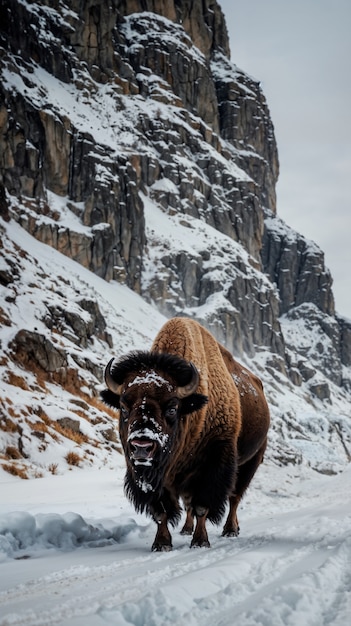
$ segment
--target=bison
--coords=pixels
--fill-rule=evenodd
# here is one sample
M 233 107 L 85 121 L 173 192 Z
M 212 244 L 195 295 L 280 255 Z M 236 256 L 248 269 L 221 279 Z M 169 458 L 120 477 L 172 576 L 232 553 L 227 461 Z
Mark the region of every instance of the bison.
M 206 528 L 206 519 L 217 525 L 224 514 L 229 499 L 229 512 L 222 532 L 222 536 L 236 536 L 239 532 L 237 513 L 238 504 L 263 458 L 266 447 L 269 422 L 269 411 L 260 379 L 236 361 L 232 356 L 207 330 L 194 320 L 178 317 L 168 320 L 154 340 L 151 351 L 134 351 L 119 360 L 111 359 L 105 370 L 106 389 L 102 392 L 103 401 L 119 410 L 119 430 L 126 461 L 125 492 L 138 511 L 149 513 L 157 524 L 157 531 L 152 547 L 153 551 L 167 551 L 173 548 L 168 524 L 175 525 L 179 520 L 181 513 L 180 499 L 184 503 L 187 514 L 182 534 L 193 534 L 191 547 L 210 546 Z

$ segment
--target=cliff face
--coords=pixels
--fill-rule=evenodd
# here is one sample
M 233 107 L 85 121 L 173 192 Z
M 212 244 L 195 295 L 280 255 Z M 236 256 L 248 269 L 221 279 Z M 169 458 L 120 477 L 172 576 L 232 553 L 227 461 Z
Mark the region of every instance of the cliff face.
M 331 392 L 319 384 L 319 372 L 340 387 L 348 388 L 350 323 L 335 317 L 331 275 L 324 265 L 323 253 L 313 244 L 287 227 L 276 215 L 275 186 L 279 168 L 273 127 L 261 86 L 230 62 L 226 24 L 220 8 L 214 0 L 201 2 L 149 0 L 71 1 L 69 10 L 61 0 L 29 3 L 3 0 L 0 11 L 1 74 L 0 97 L 0 178 L 3 214 L 9 214 L 39 240 L 49 244 L 105 279 L 123 282 L 166 315 L 183 314 L 193 316 L 210 328 L 234 353 L 252 356 L 267 348 L 270 356 L 266 364 L 273 372 L 286 374 L 297 387 L 308 382 L 310 393 L 324 400 Z M 307 332 L 320 332 L 319 346 L 313 351 L 299 344 L 291 325 L 298 320 L 307 325 Z

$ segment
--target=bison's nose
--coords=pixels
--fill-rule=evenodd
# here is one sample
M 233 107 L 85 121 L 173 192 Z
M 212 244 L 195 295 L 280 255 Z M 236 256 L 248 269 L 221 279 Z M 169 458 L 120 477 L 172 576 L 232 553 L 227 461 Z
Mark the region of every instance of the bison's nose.
M 152 460 L 156 445 L 154 441 L 147 440 L 143 439 L 134 439 L 130 441 L 131 455 L 135 462 L 144 463 Z

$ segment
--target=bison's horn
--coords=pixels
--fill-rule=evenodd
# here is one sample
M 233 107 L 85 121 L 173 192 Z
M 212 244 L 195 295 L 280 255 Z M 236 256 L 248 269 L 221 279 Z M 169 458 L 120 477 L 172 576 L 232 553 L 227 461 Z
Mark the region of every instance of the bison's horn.
M 114 360 L 114 358 L 112 358 L 107 365 L 105 369 L 105 374 L 104 376 L 106 385 L 110 391 L 117 395 L 121 395 L 123 387 L 123 384 L 118 384 L 113 378 L 111 372 L 111 367 Z
M 199 382 L 199 374 L 197 369 L 193 363 L 189 362 L 190 367 L 191 365 L 192 373 L 192 377 L 190 381 L 187 385 L 180 387 L 177 388 L 177 394 L 179 398 L 183 398 L 188 396 L 192 394 L 197 389 Z

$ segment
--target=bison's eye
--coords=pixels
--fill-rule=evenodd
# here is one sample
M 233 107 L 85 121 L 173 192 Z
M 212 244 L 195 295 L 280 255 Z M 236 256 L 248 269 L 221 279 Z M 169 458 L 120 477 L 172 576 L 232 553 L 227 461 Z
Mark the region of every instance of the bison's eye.
M 122 419 L 127 420 L 129 416 L 129 412 L 125 406 L 121 406 L 120 409 Z
M 172 420 L 177 416 L 177 412 L 178 408 L 177 406 L 172 405 L 168 407 L 167 407 L 165 411 L 165 415 L 166 419 L 168 419 Z

